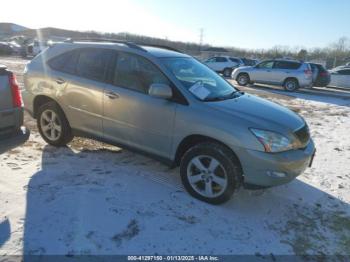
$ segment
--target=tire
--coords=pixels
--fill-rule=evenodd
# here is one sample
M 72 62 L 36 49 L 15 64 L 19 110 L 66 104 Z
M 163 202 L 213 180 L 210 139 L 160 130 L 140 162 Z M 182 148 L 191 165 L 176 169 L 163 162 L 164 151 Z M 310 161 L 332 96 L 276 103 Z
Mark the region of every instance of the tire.
M 293 78 L 288 78 L 290 79 L 286 79 L 283 86 L 285 90 L 289 92 L 293 92 L 297 90 L 299 88 L 299 84 L 297 80 Z
M 73 138 L 72 130 L 64 113 L 60 107 L 54 102 L 48 102 L 40 107 L 38 111 L 37 120 L 37 125 L 40 133 L 43 139 L 49 144 L 58 147 L 67 145 Z
M 250 79 L 248 74 L 246 73 L 241 73 L 237 76 L 236 80 L 239 85 L 244 86 L 248 85 L 250 83 Z
M 226 77 L 231 77 L 232 71 L 234 71 L 230 68 L 225 68 L 223 71 L 223 76 Z
M 216 205 L 221 204 L 229 200 L 235 191 L 240 186 L 242 179 L 242 173 L 239 162 L 233 153 L 229 149 L 222 145 L 217 143 L 208 142 L 195 145 L 186 152 L 181 160 L 180 167 L 180 173 L 183 185 L 190 195 L 202 201 Z

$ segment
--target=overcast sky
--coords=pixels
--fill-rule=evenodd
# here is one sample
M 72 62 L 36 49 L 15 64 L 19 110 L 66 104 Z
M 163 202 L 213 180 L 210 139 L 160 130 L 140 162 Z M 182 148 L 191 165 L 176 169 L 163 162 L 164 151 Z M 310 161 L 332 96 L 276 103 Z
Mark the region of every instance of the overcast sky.
M 105 32 L 127 32 L 157 37 L 183 41 L 199 42 L 200 27 L 204 29 L 204 42 L 212 45 L 231 46 L 246 48 L 267 48 L 279 45 L 287 45 L 293 47 L 324 47 L 343 36 L 350 37 L 350 1 L 346 0 L 215 0 L 113 0 L 60 0 L 56 1 L 26 0 L 14 1 L 1 1 L 0 22 L 12 22 L 32 28 L 47 27 L 58 27 L 67 29 L 88 30 L 95 30 Z

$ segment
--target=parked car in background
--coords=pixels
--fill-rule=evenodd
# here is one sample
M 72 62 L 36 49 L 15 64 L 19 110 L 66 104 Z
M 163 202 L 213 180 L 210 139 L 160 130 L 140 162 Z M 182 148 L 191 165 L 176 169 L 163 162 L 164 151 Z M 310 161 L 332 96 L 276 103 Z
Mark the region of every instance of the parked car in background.
M 255 59 L 241 58 L 242 62 L 243 62 L 244 66 L 256 66 L 254 65 L 258 64 L 258 60 Z
M 28 139 L 29 135 L 29 131 L 23 125 L 23 104 L 20 91 L 14 73 L 7 70 L 6 66 L 0 65 L 0 154 L 17 146 L 23 143 Z
M 315 63 L 309 63 L 311 67 L 312 72 L 313 86 L 321 87 L 325 87 L 330 83 L 331 79 L 330 73 L 327 71 L 323 65 Z
M 232 78 L 236 80 L 238 84 L 244 86 L 250 83 L 258 83 L 275 85 L 279 85 L 283 86 L 286 91 L 294 91 L 301 87 L 308 87 L 312 86 L 312 75 L 311 66 L 307 63 L 302 62 L 294 60 L 284 60 L 280 59 L 278 60 L 266 60 L 254 66 L 246 67 L 241 67 L 234 70 L 232 74 Z
M 48 46 L 46 42 L 41 42 L 36 40 L 32 43 L 27 45 L 22 51 L 22 56 L 24 57 L 31 56 L 29 57 L 34 57 L 40 53 L 42 51 Z
M 0 42 L 0 55 L 11 55 L 14 51 L 12 47 L 11 47 L 9 43 L 5 42 Z
M 225 56 L 216 56 L 218 57 L 213 57 L 206 60 L 204 63 L 213 70 L 224 75 L 226 77 L 230 77 L 233 70 L 238 67 L 242 65 L 244 65 L 244 63 L 240 58 Z
M 344 67 L 340 68 L 334 69 L 330 71 L 331 79 L 331 80 L 328 86 L 335 87 L 346 88 L 350 88 L 350 67 Z
M 257 187 L 268 187 L 288 183 L 305 170 L 312 162 L 315 150 L 308 127 L 303 118 L 286 108 L 260 98 L 241 92 L 212 70 L 192 57 L 176 51 L 119 41 L 90 42 L 86 40 L 53 45 L 35 58 L 28 64 L 24 78 L 25 91 L 23 95 L 27 110 L 36 118 L 40 134 L 46 142 L 54 146 L 64 146 L 72 140 L 75 135 L 88 137 L 135 150 L 157 158 L 174 167 L 180 166 L 180 175 L 185 188 L 194 197 L 213 204 L 219 204 L 228 200 L 241 184 Z

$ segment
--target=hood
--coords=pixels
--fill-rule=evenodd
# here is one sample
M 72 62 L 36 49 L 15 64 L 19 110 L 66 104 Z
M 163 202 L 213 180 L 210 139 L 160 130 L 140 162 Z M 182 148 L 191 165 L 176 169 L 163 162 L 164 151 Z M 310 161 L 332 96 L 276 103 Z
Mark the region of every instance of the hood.
M 210 107 L 247 121 L 250 126 L 249 127 L 266 129 L 273 131 L 281 132 L 286 129 L 292 132 L 304 125 L 304 120 L 297 114 L 285 107 L 261 98 L 251 95 L 245 94 L 235 99 L 230 99 L 217 102 L 212 102 L 208 103 Z

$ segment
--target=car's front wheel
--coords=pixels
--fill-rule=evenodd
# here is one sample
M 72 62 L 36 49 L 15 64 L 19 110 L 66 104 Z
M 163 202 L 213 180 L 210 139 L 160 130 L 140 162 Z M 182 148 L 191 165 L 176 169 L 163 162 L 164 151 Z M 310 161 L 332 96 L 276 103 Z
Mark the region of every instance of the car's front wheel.
M 245 85 L 249 84 L 250 80 L 249 75 L 245 73 L 242 73 L 238 75 L 236 80 L 238 84 L 242 86 L 247 86 Z
M 62 109 L 54 102 L 50 102 L 41 106 L 38 111 L 37 119 L 37 123 L 39 131 L 44 140 L 49 144 L 56 146 L 63 146 L 70 142 L 73 138 L 72 132 L 69 124 Z
M 211 204 L 220 204 L 229 200 L 234 192 L 240 185 L 242 175 L 240 169 L 238 161 L 230 150 L 221 144 L 215 143 L 202 143 L 191 148 L 186 152 L 181 161 L 180 170 L 181 178 L 185 188 L 193 197 Z

